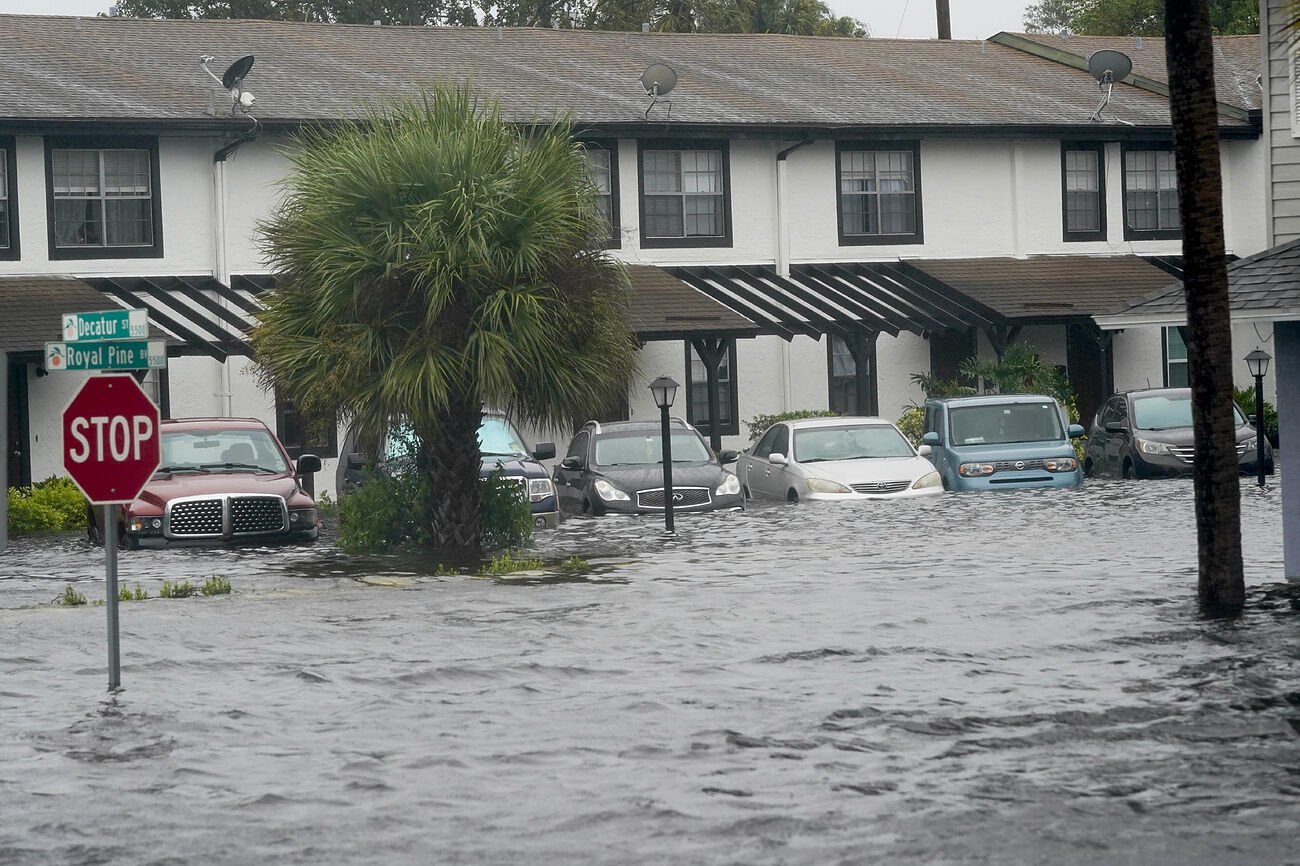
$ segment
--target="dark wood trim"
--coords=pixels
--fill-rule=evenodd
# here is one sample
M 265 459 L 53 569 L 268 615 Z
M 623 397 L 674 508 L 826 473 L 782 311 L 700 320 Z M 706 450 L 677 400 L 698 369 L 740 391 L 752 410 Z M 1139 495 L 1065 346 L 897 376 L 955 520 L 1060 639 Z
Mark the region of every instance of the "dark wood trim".
M 730 141 L 723 139 L 701 140 L 673 138 L 669 139 L 643 139 L 638 141 L 637 156 L 638 205 L 640 246 L 644 249 L 667 248 L 730 248 L 733 244 L 730 165 L 729 155 Z M 684 150 L 717 150 L 721 152 L 723 182 L 724 234 L 720 236 L 697 236 L 676 238 L 648 237 L 646 233 L 646 224 L 644 172 L 644 154 L 646 150 Z
M 922 178 L 919 140 L 914 138 L 894 141 L 880 139 L 870 140 L 837 140 L 835 150 L 835 180 L 837 231 L 840 246 L 883 245 L 907 245 L 924 243 L 922 207 Z M 841 153 L 847 152 L 911 151 L 913 160 L 913 176 L 915 215 L 915 232 L 910 234 L 846 235 L 844 229 L 844 216 L 841 174 Z
M 1124 237 L 1125 241 L 1150 240 L 1165 240 L 1180 239 L 1184 236 L 1181 227 L 1176 230 L 1163 229 L 1149 230 L 1135 230 L 1128 224 L 1127 213 L 1127 155 L 1132 152 L 1167 152 L 1173 154 L 1172 144 L 1167 140 L 1161 142 L 1144 143 L 1137 145 L 1127 142 L 1121 142 L 1121 163 L 1120 168 L 1122 196 L 1121 201 L 1123 217 Z
M 1062 141 L 1061 148 L 1062 237 L 1064 242 L 1103 241 L 1107 239 L 1107 202 L 1105 181 L 1106 169 L 1106 143 L 1102 141 Z M 1065 186 L 1067 167 L 1067 153 L 1072 151 L 1084 151 L 1093 152 L 1097 155 L 1099 230 L 1091 232 L 1068 230 L 1068 201 Z
M 164 256 L 159 155 L 159 145 L 157 137 L 48 137 L 44 138 L 49 260 L 87 260 L 141 258 L 160 258 Z M 147 149 L 150 158 L 151 192 L 150 202 L 153 227 L 153 241 L 152 245 L 128 246 L 60 247 L 56 245 L 55 228 L 55 211 L 52 168 L 52 152 L 60 149 Z M 105 214 L 105 232 L 107 232 L 107 219 Z
M 7 192 L 9 231 L 9 246 L 0 249 L 0 260 L 19 260 L 21 256 L 19 225 L 18 181 L 16 159 L 16 139 L 11 136 L 0 136 L 0 147 L 5 153 L 5 165 L 7 181 Z

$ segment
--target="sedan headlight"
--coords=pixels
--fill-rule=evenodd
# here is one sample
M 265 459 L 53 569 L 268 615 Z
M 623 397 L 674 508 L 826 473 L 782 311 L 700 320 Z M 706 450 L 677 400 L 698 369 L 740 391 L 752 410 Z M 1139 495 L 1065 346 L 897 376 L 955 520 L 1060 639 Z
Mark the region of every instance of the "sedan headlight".
M 1135 438 L 1134 442 L 1141 453 L 1151 455 L 1169 455 L 1170 453 L 1167 443 L 1145 439 Z
M 535 502 L 540 501 L 554 495 L 554 487 L 552 481 L 548 478 L 543 477 L 539 478 L 530 478 L 527 483 L 529 500 Z
M 1047 471 L 1060 473 L 1067 472 L 1073 472 L 1077 467 L 1077 460 L 1074 458 L 1054 458 L 1043 460 L 1043 466 Z
M 959 474 L 964 477 L 981 477 L 993 474 L 995 468 L 992 463 L 962 463 L 959 468 Z
M 818 493 L 837 494 L 847 494 L 852 492 L 851 489 L 839 483 L 827 479 L 815 478 L 808 478 L 806 483 L 810 491 Z
M 741 493 L 741 485 L 736 475 L 730 473 L 726 473 L 726 479 L 715 491 L 715 496 L 734 495 Z
M 931 471 L 920 478 L 912 484 L 912 489 L 923 489 L 941 486 L 942 482 L 940 474 L 936 471 Z
M 597 493 L 603 500 L 610 501 L 630 501 L 631 498 L 628 493 L 618 489 L 604 479 L 598 479 L 595 483 L 595 489 Z

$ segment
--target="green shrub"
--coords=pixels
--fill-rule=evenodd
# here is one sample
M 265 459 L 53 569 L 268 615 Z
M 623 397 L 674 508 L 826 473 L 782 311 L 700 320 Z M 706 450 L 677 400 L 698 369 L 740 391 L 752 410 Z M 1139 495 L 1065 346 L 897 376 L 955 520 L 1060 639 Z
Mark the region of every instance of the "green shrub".
M 229 580 L 215 575 L 206 580 L 201 589 L 203 596 L 225 595 L 230 594 L 232 590 Z
M 338 546 L 352 553 L 369 552 L 402 546 L 424 544 L 430 539 L 430 519 L 427 514 L 428 486 L 427 473 L 409 470 L 397 478 L 382 471 L 367 468 L 364 473 L 363 481 L 355 491 L 340 499 L 338 504 L 339 516 Z
M 9 515 L 9 531 L 14 534 L 22 534 L 61 531 L 82 528 L 86 526 L 86 499 L 70 478 L 52 476 L 29 487 L 7 489 Z
M 67 584 L 63 593 L 60 598 L 60 604 L 67 606 L 75 606 L 88 604 L 86 596 L 77 591 L 71 584 Z
M 492 576 L 544 568 L 544 563 L 539 557 L 524 554 L 514 550 L 507 550 L 499 556 L 495 556 L 488 562 L 478 568 L 477 574 L 481 576 Z
M 1278 424 L 1276 408 L 1270 403 L 1264 400 L 1263 407 L 1263 427 L 1265 435 L 1275 448 L 1278 443 Z M 1252 385 L 1247 388 L 1233 388 L 1234 399 L 1241 411 L 1249 418 L 1254 415 L 1256 410 L 1255 399 L 1255 389 Z
M 172 584 L 167 581 L 163 582 L 162 587 L 159 594 L 160 598 L 187 598 L 196 594 L 199 590 L 187 580 L 185 580 L 177 584 Z
M 744 422 L 747 428 L 750 442 L 754 442 L 773 425 L 783 421 L 817 417 L 832 417 L 844 415 L 839 411 L 820 409 L 804 409 L 802 410 L 794 410 L 770 415 L 760 414 Z
M 339 515 L 339 503 L 331 499 L 328 492 L 322 492 L 316 499 L 318 514 L 322 517 L 337 518 Z
M 119 601 L 145 600 L 149 597 L 147 591 L 143 589 L 139 583 L 137 583 L 134 590 L 129 589 L 125 584 L 119 587 L 119 591 L 118 595 Z
M 481 483 L 482 505 L 481 509 L 480 542 L 483 549 L 494 550 L 525 545 L 531 540 L 533 527 L 531 510 L 525 486 L 515 479 L 505 476 L 503 471 L 498 468 L 490 473 Z
M 915 446 L 919 446 L 924 426 L 924 411 L 922 407 L 911 405 L 906 408 L 895 423 L 901 433 Z

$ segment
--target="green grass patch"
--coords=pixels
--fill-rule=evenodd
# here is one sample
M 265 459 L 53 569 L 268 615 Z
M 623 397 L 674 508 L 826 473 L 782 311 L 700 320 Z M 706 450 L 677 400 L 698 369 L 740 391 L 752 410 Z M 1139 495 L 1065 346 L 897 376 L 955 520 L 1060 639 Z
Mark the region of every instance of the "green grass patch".
M 174 584 L 164 580 L 159 595 L 160 598 L 187 598 L 192 596 L 199 592 L 199 589 L 193 585 L 187 580 Z
M 71 584 L 67 584 L 62 594 L 59 599 L 59 603 L 65 606 L 78 606 L 87 604 L 87 599 L 85 595 L 77 591 Z
M 145 600 L 149 598 L 148 592 L 142 588 L 138 582 L 133 590 L 124 585 L 120 586 L 118 595 L 119 601 L 132 601 Z
M 227 579 L 214 575 L 206 580 L 202 587 L 201 591 L 204 596 L 227 595 L 232 592 L 231 585 Z
M 480 576 L 492 576 L 539 569 L 545 567 L 542 558 L 512 550 L 508 550 L 494 557 L 489 561 L 480 566 L 476 573 Z

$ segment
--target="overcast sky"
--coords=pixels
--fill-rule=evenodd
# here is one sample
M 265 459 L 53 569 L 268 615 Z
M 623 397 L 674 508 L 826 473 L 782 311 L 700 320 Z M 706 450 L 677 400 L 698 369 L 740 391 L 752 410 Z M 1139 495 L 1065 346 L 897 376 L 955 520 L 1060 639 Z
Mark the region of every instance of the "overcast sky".
M 935 0 L 828 0 L 828 4 L 838 15 L 848 15 L 867 22 L 873 36 L 883 38 L 930 38 L 936 35 Z M 1024 9 L 1030 0 L 950 0 L 952 31 L 955 39 L 983 39 L 1001 30 L 1020 31 Z M 0 13 L 52 14 L 57 15 L 94 15 L 108 10 L 110 0 L 0 0 Z

